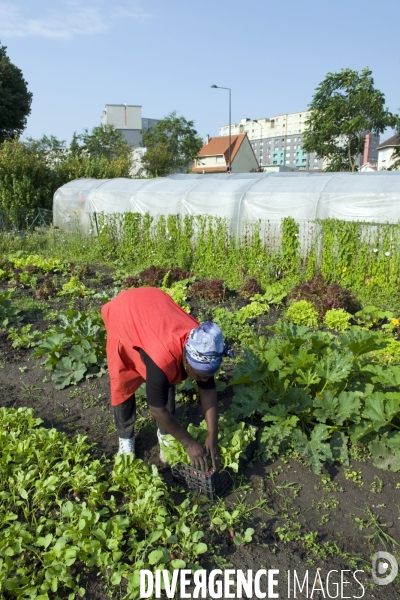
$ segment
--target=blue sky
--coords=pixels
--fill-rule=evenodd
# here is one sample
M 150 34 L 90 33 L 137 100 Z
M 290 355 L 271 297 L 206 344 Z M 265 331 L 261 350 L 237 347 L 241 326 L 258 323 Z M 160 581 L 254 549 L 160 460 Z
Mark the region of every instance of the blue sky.
M 254 118 L 272 117 L 277 114 L 304 110 L 310 101 L 315 88 L 328 71 L 337 71 L 344 67 L 359 69 L 367 66 L 372 70 L 376 86 L 385 94 L 387 106 L 397 113 L 400 108 L 400 63 L 399 42 L 400 0 L 386 0 L 384 5 L 371 0 L 288 0 L 279 3 L 268 0 L 202 0 L 196 3 L 185 0 L 87 0 L 83 2 L 76 0 L 0 0 L 0 42 L 6 46 L 9 57 L 22 71 L 34 98 L 26 134 L 35 137 L 46 134 L 70 141 L 73 132 L 98 125 L 105 103 L 141 104 L 143 117 L 160 118 L 174 110 L 194 122 L 200 135 L 218 135 L 218 126 L 228 123 L 228 93 L 210 88 L 212 84 L 232 88 L 232 123 L 245 117 Z

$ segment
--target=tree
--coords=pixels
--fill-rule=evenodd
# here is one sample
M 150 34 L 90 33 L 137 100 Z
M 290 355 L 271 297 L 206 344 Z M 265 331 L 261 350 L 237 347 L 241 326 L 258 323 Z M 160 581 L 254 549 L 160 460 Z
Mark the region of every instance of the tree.
M 22 141 L 17 138 L 6 140 L 0 145 L 0 207 L 14 223 L 20 223 L 25 214 L 30 219 L 38 207 L 51 209 L 54 192 L 61 186 L 71 180 L 83 177 L 92 178 L 102 178 L 129 177 L 131 168 L 131 147 L 128 154 L 115 155 L 110 158 L 104 153 L 92 154 L 81 150 L 74 153 L 67 147 L 66 143 L 53 136 L 43 136 L 39 141 L 31 138 Z M 72 144 L 76 141 L 74 136 Z
M 26 122 L 31 110 L 32 93 L 28 91 L 26 82 L 23 77 L 22 71 L 11 62 L 6 53 L 6 47 L 0 45 L 0 143 L 22 133 L 26 126 Z
M 309 107 L 311 114 L 305 123 L 307 129 L 304 134 L 303 141 L 303 147 L 308 153 L 315 152 L 318 157 L 328 161 L 327 171 L 350 171 L 354 172 L 357 168 L 357 157 L 363 153 L 366 133 L 379 134 L 395 123 L 396 117 L 384 107 L 385 101 L 384 96 L 380 90 L 374 88 L 374 82 L 371 71 L 366 67 L 360 72 L 346 68 L 336 73 L 328 73 L 325 78 L 319 85 Z
M 100 125 L 91 130 L 85 129 L 83 133 L 78 136 L 74 135 L 71 145 L 72 149 L 72 144 L 76 145 L 76 141 L 79 140 L 83 143 L 80 148 L 81 151 L 85 150 L 90 156 L 103 157 L 110 159 L 114 157 L 127 157 L 131 155 L 132 151 L 132 147 L 125 139 L 121 131 L 115 129 L 113 125 Z
M 159 176 L 168 174 L 175 171 L 180 171 L 187 170 L 203 145 L 202 139 L 198 136 L 197 132 L 194 128 L 194 121 L 188 121 L 183 117 L 177 117 L 176 112 L 172 112 L 163 119 L 156 123 L 155 127 L 147 131 L 143 131 L 143 143 L 147 150 L 143 157 L 143 163 L 147 171 L 154 176 Z
M 143 170 L 144 170 L 152 177 L 162 177 L 171 174 L 173 171 L 174 158 L 172 154 L 164 144 L 161 143 L 147 149 L 146 152 L 143 156 L 141 161 Z
M 398 116 L 396 125 L 397 145 L 394 150 L 391 158 L 395 161 L 393 163 L 389 169 L 387 169 L 391 171 L 394 170 L 400 170 L 400 116 Z

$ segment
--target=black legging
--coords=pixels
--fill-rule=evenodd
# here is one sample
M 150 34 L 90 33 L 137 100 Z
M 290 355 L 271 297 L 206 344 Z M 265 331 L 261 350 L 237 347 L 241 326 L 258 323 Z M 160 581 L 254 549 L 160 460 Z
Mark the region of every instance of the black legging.
M 122 403 L 113 407 L 114 418 L 117 431 L 119 437 L 125 439 L 130 439 L 134 437 L 134 426 L 136 418 L 136 406 L 135 393 L 132 396 Z M 175 385 L 170 385 L 168 391 L 168 400 L 166 406 L 167 410 L 173 414 L 175 414 Z M 168 432 L 157 423 L 158 428 L 163 435 Z

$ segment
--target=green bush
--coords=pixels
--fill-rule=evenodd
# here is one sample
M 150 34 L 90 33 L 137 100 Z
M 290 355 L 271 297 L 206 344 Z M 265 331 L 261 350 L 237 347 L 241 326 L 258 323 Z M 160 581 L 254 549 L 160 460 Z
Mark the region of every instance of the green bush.
M 349 329 L 350 325 L 350 320 L 353 316 L 342 309 L 332 309 L 327 311 L 324 317 L 324 324 L 330 329 L 337 331 L 345 331 Z
M 296 325 L 304 325 L 308 327 L 318 327 L 318 313 L 316 309 L 312 303 L 305 300 L 300 300 L 302 301 L 295 302 L 289 307 L 286 313 L 286 317 L 288 320 Z

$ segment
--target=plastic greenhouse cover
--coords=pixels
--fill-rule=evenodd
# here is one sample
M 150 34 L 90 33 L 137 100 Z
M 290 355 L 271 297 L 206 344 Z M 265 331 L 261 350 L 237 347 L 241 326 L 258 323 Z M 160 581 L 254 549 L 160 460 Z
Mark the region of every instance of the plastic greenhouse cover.
M 381 172 L 355 173 L 265 173 L 221 174 L 176 174 L 165 178 L 145 179 L 131 179 L 119 178 L 107 180 L 81 179 L 69 182 L 55 192 L 53 204 L 53 224 L 62 229 L 87 231 L 90 226 L 90 215 L 101 213 L 147 212 L 152 216 L 173 214 L 210 215 L 228 218 L 234 231 L 239 231 L 243 224 L 257 221 L 278 223 L 283 217 L 292 216 L 298 223 L 331 217 L 347 220 L 396 223 L 400 221 L 400 172 Z

